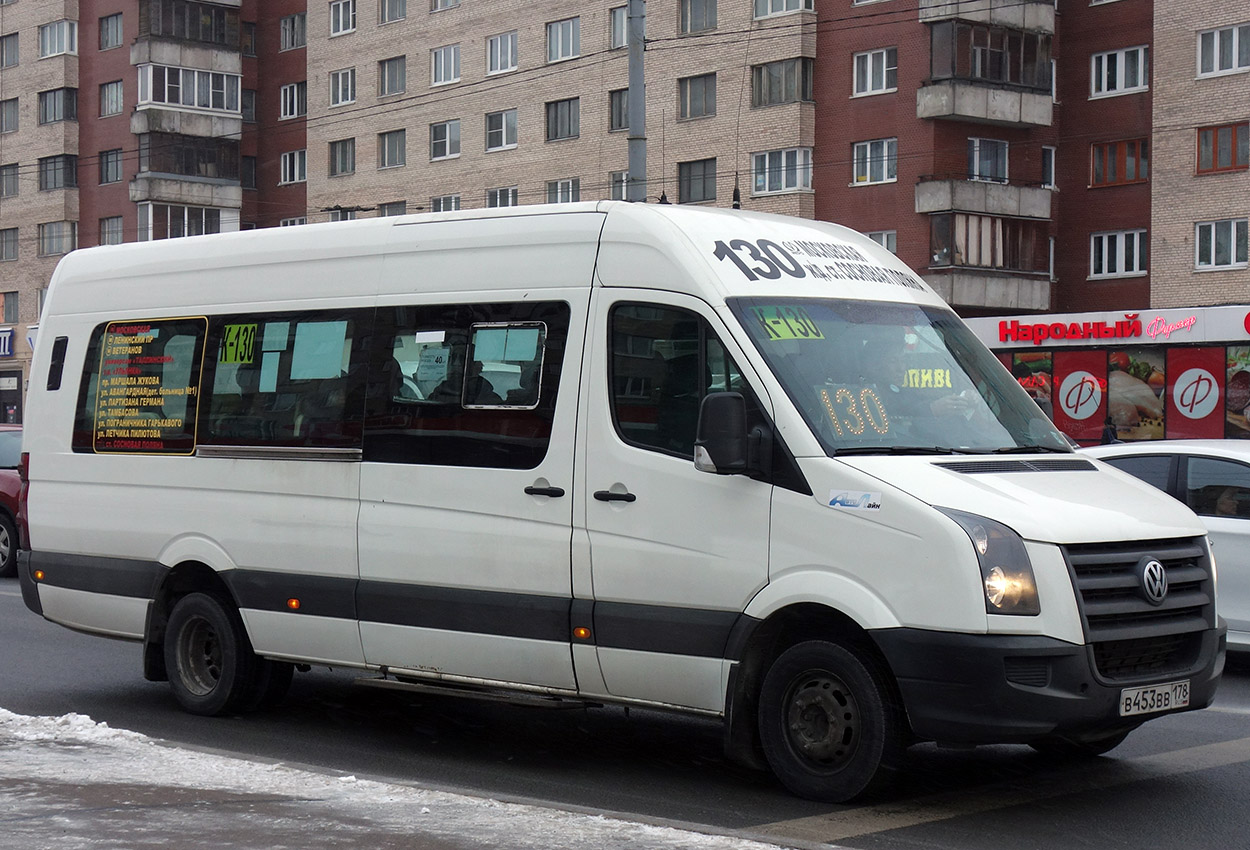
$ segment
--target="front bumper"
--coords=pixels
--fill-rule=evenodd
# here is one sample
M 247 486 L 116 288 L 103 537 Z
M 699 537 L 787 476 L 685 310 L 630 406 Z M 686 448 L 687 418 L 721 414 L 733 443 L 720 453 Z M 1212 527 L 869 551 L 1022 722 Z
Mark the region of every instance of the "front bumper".
M 1157 716 L 1206 707 L 1213 700 L 1226 657 L 1226 628 L 1222 625 L 1201 633 L 1195 662 L 1188 668 L 1130 680 L 1107 681 L 1096 671 L 1093 648 L 1038 636 L 971 635 L 911 629 L 891 629 L 870 631 L 895 674 L 912 729 L 919 738 L 950 744 L 1025 743 L 1054 735 L 1079 739 L 1129 729 Z M 1119 698 L 1123 688 L 1185 680 L 1190 680 L 1190 705 L 1184 709 L 1124 717 L 1119 714 Z

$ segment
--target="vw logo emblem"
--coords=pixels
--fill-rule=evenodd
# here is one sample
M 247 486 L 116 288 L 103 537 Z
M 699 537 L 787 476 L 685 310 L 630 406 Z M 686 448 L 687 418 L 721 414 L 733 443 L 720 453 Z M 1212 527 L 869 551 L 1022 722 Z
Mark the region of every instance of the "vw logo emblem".
M 1168 583 L 1166 570 L 1159 560 L 1146 556 L 1139 562 L 1137 571 L 1144 597 L 1151 604 L 1156 606 L 1160 605 L 1165 601 L 1168 591 Z

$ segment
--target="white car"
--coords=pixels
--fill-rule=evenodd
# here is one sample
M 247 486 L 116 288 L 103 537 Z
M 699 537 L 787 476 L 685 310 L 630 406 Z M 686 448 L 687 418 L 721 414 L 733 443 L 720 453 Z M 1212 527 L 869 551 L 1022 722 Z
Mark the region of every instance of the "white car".
M 1082 450 L 1166 492 L 1184 502 L 1202 518 L 1209 532 L 1218 571 L 1218 611 L 1228 624 L 1228 647 L 1230 651 L 1250 652 L 1250 440 L 1162 440 L 1094 446 Z

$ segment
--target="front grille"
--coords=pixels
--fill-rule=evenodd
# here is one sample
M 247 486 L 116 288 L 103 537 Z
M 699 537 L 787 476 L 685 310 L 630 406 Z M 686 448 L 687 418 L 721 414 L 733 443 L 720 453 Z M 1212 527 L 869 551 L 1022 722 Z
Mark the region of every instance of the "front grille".
M 1006 679 L 1012 683 L 1035 687 L 1046 687 L 1050 682 L 1051 665 L 1049 659 L 1042 657 L 1005 657 L 1004 662 Z
M 1006 459 L 983 461 L 960 461 L 934 464 L 944 469 L 964 474 L 998 474 L 1032 472 L 1055 472 L 1092 471 L 1097 468 L 1086 459 L 1046 459 L 1038 460 Z
M 1063 551 L 1076 587 L 1087 641 L 1093 645 L 1098 673 L 1113 681 L 1186 670 L 1196 660 L 1204 630 L 1214 627 L 1214 587 L 1209 558 L 1200 538 L 1067 546 Z M 1155 606 L 1147 600 L 1136 568 L 1143 557 L 1152 557 L 1163 563 L 1168 579 L 1168 595 L 1162 604 Z

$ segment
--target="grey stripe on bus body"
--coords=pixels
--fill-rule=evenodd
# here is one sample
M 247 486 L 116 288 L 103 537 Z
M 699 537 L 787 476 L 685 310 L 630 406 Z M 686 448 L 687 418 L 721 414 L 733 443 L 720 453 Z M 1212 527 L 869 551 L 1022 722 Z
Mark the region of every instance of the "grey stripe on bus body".
M 275 611 L 292 611 L 288 600 L 299 599 L 297 614 L 462 632 L 573 643 L 573 628 L 590 627 L 590 643 L 599 647 L 713 658 L 738 658 L 754 619 L 737 612 L 610 602 L 530 594 L 428 586 L 337 577 L 236 569 L 219 573 L 242 608 Z M 36 552 L 30 554 L 31 568 L 45 570 L 43 584 L 77 590 L 147 599 L 152 599 L 169 568 L 151 561 Z

